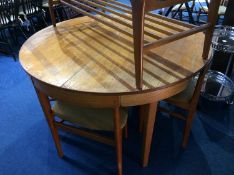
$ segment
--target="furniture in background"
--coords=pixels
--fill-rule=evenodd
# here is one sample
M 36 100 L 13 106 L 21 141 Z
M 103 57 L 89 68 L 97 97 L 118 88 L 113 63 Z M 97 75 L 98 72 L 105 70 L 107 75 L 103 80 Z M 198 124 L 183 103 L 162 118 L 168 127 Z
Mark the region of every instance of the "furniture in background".
M 43 1 L 44 0 L 21 0 L 22 10 L 20 13 L 21 16 L 23 16 L 24 20 L 30 22 L 30 26 L 29 26 L 32 30 L 34 34 L 36 32 L 36 28 L 42 28 L 48 25 L 45 19 L 45 13 L 42 7 Z
M 214 32 L 212 40 L 212 47 L 214 51 L 216 51 L 224 53 L 229 53 L 230 55 L 228 63 L 225 70 L 224 74 L 220 72 L 213 70 L 211 70 L 206 74 L 205 79 L 202 90 L 202 96 L 208 100 L 218 102 L 224 102 L 228 104 L 233 104 L 234 98 L 234 84 L 231 79 L 227 76 L 228 74 L 229 69 L 233 66 L 234 50 L 234 39 L 233 41 L 234 33 L 234 27 L 230 26 L 217 26 Z M 221 56 L 219 59 L 223 59 Z
M 52 96 L 54 99 L 58 99 L 52 107 L 48 96 L 41 91 L 41 87 L 36 86 L 40 84 L 36 79 L 32 79 L 40 102 L 49 126 L 55 143 L 58 154 L 61 157 L 63 157 L 63 152 L 61 146 L 57 129 L 59 128 L 72 133 L 104 143 L 116 147 L 117 163 L 118 169 L 122 169 L 122 130 L 125 126 L 125 134 L 127 129 L 126 127 L 128 114 L 126 109 L 121 108 L 116 98 L 103 97 L 103 96 L 99 99 L 88 98 L 88 96 L 83 96 L 86 98 L 83 100 L 74 99 L 69 93 L 60 93 L 59 90 L 53 92 Z M 108 137 L 105 137 L 99 134 L 94 133 L 95 130 L 110 131 L 114 131 L 114 140 Z M 59 117 L 59 121 L 55 119 L 55 116 Z M 89 131 L 82 129 L 83 128 L 90 129 Z M 87 106 L 85 107 L 78 107 L 80 106 Z
M 186 1 L 186 3 L 178 4 L 174 6 L 174 5 L 168 8 L 167 13 L 166 11 L 165 16 L 168 16 L 171 12 L 171 17 L 174 18 L 178 15 L 179 15 L 179 20 L 183 21 L 183 12 L 187 12 L 188 13 L 189 23 L 190 23 L 194 24 L 194 20 L 193 15 L 192 16 L 194 10 L 195 4 L 195 0 L 192 1 L 190 7 L 189 5 Z
M 200 21 L 200 15 L 203 14 L 208 15 L 210 0 L 205 0 L 205 5 L 203 5 L 200 1 L 200 0 L 197 1 L 201 4 L 200 5 L 199 9 L 197 13 L 197 22 L 200 23 L 205 21 Z M 226 11 L 226 0 L 222 0 L 220 3 L 220 5 L 218 11 L 218 18 L 219 16 L 218 20 L 220 17 L 220 16 L 224 16 Z
M 7 54 L 12 55 L 13 58 L 16 62 L 16 56 L 15 58 L 14 52 L 9 43 L 4 41 L 6 40 L 4 39 L 0 39 L 0 52 Z M 4 48 L 7 47 L 7 49 Z
M 13 46 L 14 46 L 13 42 L 18 43 L 18 32 L 20 32 L 23 37 L 26 38 L 21 26 L 21 22 L 19 19 L 19 6 L 18 1 L 10 0 L 0 0 L 0 36 L 1 44 L 6 46 L 9 50 L 4 51 L 7 53 L 11 53 L 12 57 L 13 55 L 14 60 L 16 60 L 16 58 L 13 52 Z
M 62 5 L 57 2 L 59 1 L 58 0 L 54 0 L 54 3 L 57 3 L 57 4 L 53 6 L 53 9 L 55 13 L 56 19 L 56 21 L 60 22 L 64 20 L 70 19 L 70 16 L 68 17 L 66 10 Z M 43 4 L 42 6 L 46 13 L 47 13 L 49 14 L 45 16 L 48 16 L 48 18 L 50 17 L 49 12 L 49 7 L 48 0 L 44 1 L 43 0 Z

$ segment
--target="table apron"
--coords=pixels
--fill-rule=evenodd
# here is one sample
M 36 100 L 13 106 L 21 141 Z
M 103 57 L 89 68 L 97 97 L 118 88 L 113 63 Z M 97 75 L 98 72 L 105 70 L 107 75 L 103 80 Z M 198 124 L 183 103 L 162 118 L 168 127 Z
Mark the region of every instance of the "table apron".
M 55 99 L 66 101 L 66 102 L 74 104 L 81 106 L 100 107 L 100 108 L 107 107 L 123 106 L 124 107 L 140 105 L 152 103 L 161 100 L 165 99 L 174 95 L 180 92 L 186 88 L 188 81 L 187 79 L 176 84 L 149 92 L 137 92 L 133 94 L 122 94 L 106 95 L 90 93 L 79 93 L 79 92 L 54 86 L 51 85 L 41 81 L 33 77 L 31 77 L 34 87 L 38 89 L 47 95 Z
M 189 79 L 186 79 L 182 81 L 170 86 L 155 90 L 156 91 L 147 92 L 143 93 L 139 93 L 128 95 L 124 95 L 120 97 L 120 102 L 121 106 L 132 106 L 148 104 L 165 99 L 177 94 L 185 89 L 188 83 Z

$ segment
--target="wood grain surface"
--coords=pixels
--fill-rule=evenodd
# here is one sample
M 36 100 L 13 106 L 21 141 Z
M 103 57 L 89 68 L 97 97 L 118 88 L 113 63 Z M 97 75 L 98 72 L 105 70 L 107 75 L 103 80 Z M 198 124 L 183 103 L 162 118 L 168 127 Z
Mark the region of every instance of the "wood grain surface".
M 43 82 L 58 87 L 73 90 L 80 92 L 86 92 L 106 94 L 132 94 L 153 91 L 167 87 L 182 81 L 192 76 L 204 66 L 204 62 L 202 58 L 202 54 L 204 38 L 204 34 L 200 33 L 178 40 L 152 50 L 145 55 L 143 59 L 143 91 L 137 90 L 135 83 L 135 76 L 133 52 L 133 38 L 121 33 L 94 21 L 87 17 L 69 20 L 58 24 L 56 28 L 48 27 L 35 34 L 25 42 L 20 51 L 20 61 L 23 67 L 29 75 Z M 128 31 L 128 28 L 122 26 L 123 30 Z

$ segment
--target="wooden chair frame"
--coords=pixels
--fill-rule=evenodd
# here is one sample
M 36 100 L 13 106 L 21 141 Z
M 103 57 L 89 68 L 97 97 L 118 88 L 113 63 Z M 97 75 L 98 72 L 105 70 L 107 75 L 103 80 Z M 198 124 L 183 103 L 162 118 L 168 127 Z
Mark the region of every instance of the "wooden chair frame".
M 192 123 L 197 106 L 200 95 L 200 93 L 202 86 L 204 78 L 209 68 L 211 61 L 201 70 L 200 70 L 196 84 L 194 90 L 193 94 L 191 98 L 188 102 L 182 101 L 177 101 L 169 98 L 165 100 L 163 101 L 165 101 L 176 106 L 188 111 L 188 114 L 189 115 L 185 116 L 179 113 L 173 112 L 161 106 L 158 106 L 158 111 L 162 112 L 167 113 L 171 116 L 175 117 L 182 120 L 186 121 L 184 129 L 182 145 L 183 148 L 186 148 L 188 142 L 191 129 Z M 144 115 L 144 109 L 140 108 L 139 115 L 139 132 L 141 133 L 143 132 L 144 120 L 143 113 Z
M 191 129 L 192 125 L 192 123 L 196 110 L 203 82 L 205 76 L 209 68 L 210 64 L 209 62 L 199 73 L 199 75 L 197 80 L 196 85 L 194 89 L 194 92 L 191 98 L 188 102 L 182 101 L 177 101 L 170 98 L 165 100 L 167 102 L 188 111 L 188 115 L 186 116 L 182 116 L 184 115 L 174 112 L 172 112 L 164 108 L 160 107 L 158 109 L 159 111 L 169 113 L 170 116 L 173 116 L 179 119 L 185 120 L 185 124 L 183 136 L 182 147 L 185 148 L 187 146 Z
M 46 119 L 52 134 L 52 135 L 59 157 L 63 157 L 63 153 L 57 129 L 59 128 L 66 131 L 88 138 L 116 147 L 118 175 L 122 175 L 122 131 L 120 123 L 121 123 L 120 110 L 120 102 L 118 97 L 112 96 L 101 96 L 94 97 L 93 95 L 87 96 L 87 94 L 81 94 L 63 89 L 54 87 L 44 83 L 36 79 L 32 78 L 32 82 L 34 86 L 36 92 L 42 108 Z M 52 110 L 50 102 L 50 98 L 55 99 L 69 104 L 93 108 L 113 108 L 114 135 L 114 139 L 107 137 L 102 136 L 98 134 L 73 127 L 62 122 L 55 121 L 55 116 Z M 127 136 L 127 124 L 124 129 L 125 129 L 125 139 Z M 50 94 L 50 97 L 49 97 L 45 94 Z M 102 101 L 102 103 L 99 102 Z
M 134 43 L 135 76 L 136 82 L 136 88 L 141 91 L 143 84 L 143 54 L 154 48 L 161 46 L 168 43 L 199 32 L 205 31 L 205 37 L 203 51 L 203 59 L 207 59 L 208 57 L 211 41 L 213 31 L 216 23 L 218 10 L 220 2 L 220 0 L 212 0 L 210 4 L 210 9 L 208 16 L 208 23 L 200 26 L 196 26 L 189 24 L 187 24 L 158 15 L 149 12 L 153 10 L 171 6 L 177 4 L 186 3 L 192 0 L 131 0 L 132 7 L 126 5 L 118 2 L 114 0 L 92 0 L 94 1 L 86 0 L 49 0 L 50 12 L 53 26 L 56 26 L 55 16 L 53 10 L 53 4 L 61 3 L 77 11 L 94 19 L 99 22 L 127 35 L 133 37 Z M 154 20 L 152 18 L 158 18 L 178 24 L 188 28 L 189 29 L 168 35 L 167 37 L 161 38 L 155 35 L 155 33 L 150 32 L 146 29 L 147 25 L 145 22 L 147 20 Z M 130 33 L 120 29 L 119 24 L 130 28 L 134 31 Z M 148 35 L 156 39 L 155 41 L 151 42 L 147 42 L 144 35 Z M 124 21 L 119 18 L 117 18 L 112 15 L 104 13 L 103 11 L 106 11 L 125 19 Z M 94 15 L 84 10 L 88 10 L 94 12 L 101 16 Z M 114 22 L 111 23 L 104 19 L 109 19 Z M 155 31 L 159 31 L 159 29 L 154 28 Z M 95 8 L 94 7 L 100 8 L 101 11 Z M 116 23 L 118 24 L 117 26 L 112 23 Z M 130 23 L 126 23 L 127 19 Z M 118 12 L 120 11 L 124 13 Z

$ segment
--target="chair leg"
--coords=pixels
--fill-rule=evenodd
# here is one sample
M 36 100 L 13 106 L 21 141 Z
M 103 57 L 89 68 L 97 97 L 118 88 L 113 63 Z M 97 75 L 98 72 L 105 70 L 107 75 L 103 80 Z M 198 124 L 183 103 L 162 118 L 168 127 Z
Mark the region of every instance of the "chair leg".
M 200 17 L 201 11 L 200 8 L 197 14 L 197 23 L 200 23 Z
M 8 47 L 9 51 L 10 52 L 6 51 L 5 50 L 6 53 L 12 55 L 12 56 L 14 60 L 15 61 L 16 61 L 16 57 L 12 48 L 13 48 L 12 44 L 11 43 L 8 39 L 5 33 L 5 31 L 1 31 L 0 34 L 1 32 L 1 38 L 6 41 L 1 43 L 5 45 Z
M 183 139 L 182 144 L 182 148 L 184 148 L 184 150 L 187 146 L 188 142 L 191 129 L 192 125 L 193 117 L 194 117 L 195 109 L 190 111 L 186 120 L 185 126 L 184 129 Z
M 54 124 L 54 117 L 52 113 L 49 101 L 49 98 L 44 94 L 42 92 L 35 88 L 36 91 L 42 108 L 44 113 L 49 126 L 54 140 L 58 155 L 60 156 L 58 157 L 63 157 L 63 153 L 57 129 Z
M 47 27 L 48 25 L 46 21 L 43 13 L 41 14 L 39 14 L 37 19 L 39 20 L 37 21 L 42 21 L 41 23 L 42 25 L 42 22 L 43 22 L 43 25 L 45 26 L 40 25 L 42 26 L 39 26 L 43 28 L 44 27 Z
M 21 33 L 25 40 L 26 39 L 28 38 L 23 30 L 21 25 L 19 23 L 18 27 Z
M 58 20 L 58 22 L 61 22 L 62 21 L 59 14 L 57 8 L 55 11 L 56 16 Z
M 128 137 L 128 124 L 127 122 L 124 128 L 124 138 L 127 139 Z
M 181 9 L 179 12 L 179 18 L 181 22 L 183 19 L 183 11 Z
M 122 175 L 122 130 L 120 124 L 120 111 L 119 107 L 116 107 L 114 110 L 114 118 L 115 134 L 116 150 L 117 157 L 117 161 L 118 175 Z
M 141 108 L 144 108 L 145 115 L 143 129 L 143 147 L 142 152 L 143 150 L 142 159 L 142 165 L 143 167 L 147 167 L 148 165 L 149 158 L 151 146 L 152 139 L 154 128 L 154 124 L 156 120 L 156 118 L 157 106 L 158 102 L 154 102 L 149 104 L 143 105 L 142 104 Z
M 34 32 L 35 34 L 36 30 L 34 26 L 35 25 L 33 19 L 31 18 L 29 19 L 30 23 L 30 26 L 32 30 L 33 34 Z
M 144 118 L 145 110 L 144 109 L 146 108 L 140 107 L 139 110 L 139 133 L 141 134 L 143 131 L 144 122 Z
M 65 7 L 61 7 L 61 11 L 66 21 L 67 20 L 69 19 L 69 18 L 65 9 L 63 8 Z
M 6 54 L 12 55 L 12 56 L 15 62 L 16 60 L 16 58 L 14 54 L 12 49 L 7 42 L 1 42 L 0 40 L 0 44 L 5 45 L 7 48 L 8 46 L 9 51 L 5 50 L 3 50 L 1 49 L 0 51 Z
M 63 9 L 65 18 L 67 19 L 65 20 L 69 20 L 69 17 L 66 11 Z
M 7 45 L 14 60 L 15 61 L 16 61 L 16 57 L 12 48 L 9 44 L 9 42 Z
M 10 36 L 10 38 L 13 38 L 13 42 L 16 46 L 17 45 L 19 44 L 17 38 L 17 33 L 14 27 L 12 27 L 8 28 L 8 29 Z M 13 31 L 13 33 L 11 29 L 15 30 Z

